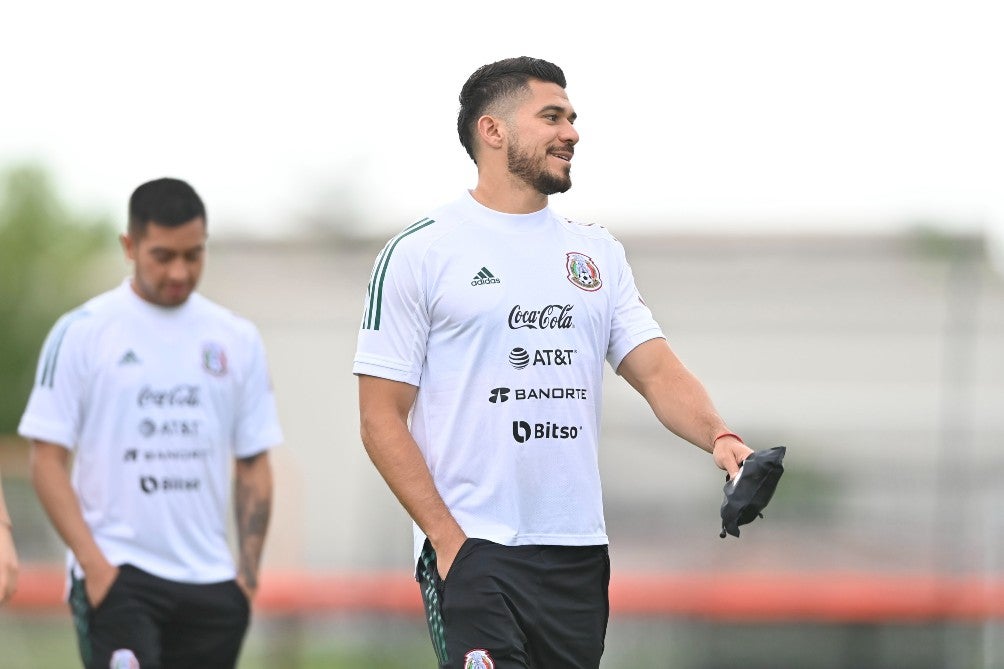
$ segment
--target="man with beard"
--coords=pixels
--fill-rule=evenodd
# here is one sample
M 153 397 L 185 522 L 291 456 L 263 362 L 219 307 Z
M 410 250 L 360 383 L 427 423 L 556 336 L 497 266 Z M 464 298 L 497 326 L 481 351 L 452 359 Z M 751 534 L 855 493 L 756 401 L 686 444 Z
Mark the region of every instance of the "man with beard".
M 562 69 L 546 61 L 522 56 L 488 64 L 475 71 L 462 88 L 457 132 L 479 173 L 476 187 L 400 232 L 378 254 L 369 283 L 353 370 L 358 377 L 362 439 L 372 461 L 415 523 L 416 574 L 426 608 L 430 634 L 441 667 L 528 667 L 550 669 L 599 667 L 608 616 L 609 563 L 598 467 L 598 444 L 604 359 L 648 401 L 660 421 L 670 430 L 712 454 L 715 464 L 733 476 L 751 450 L 725 425 L 703 387 L 674 354 L 638 292 L 621 244 L 602 227 L 583 225 L 560 217 L 548 206 L 548 197 L 571 188 L 570 165 L 579 136 Z
M 273 493 L 269 450 L 282 441 L 263 343 L 255 325 L 195 292 L 206 258 L 207 220 L 203 201 L 187 182 L 166 177 L 141 184 L 130 197 L 128 228 L 120 242 L 135 271 L 116 288 L 101 294 L 59 319 L 43 346 L 37 378 L 18 432 L 32 441 L 31 478 L 43 507 L 68 549 L 68 597 L 84 666 L 90 669 L 124 666 L 163 669 L 197 667 L 234 668 L 249 623 L 250 603 L 255 593 Z M 227 517 L 232 476 L 238 561 L 231 555 Z

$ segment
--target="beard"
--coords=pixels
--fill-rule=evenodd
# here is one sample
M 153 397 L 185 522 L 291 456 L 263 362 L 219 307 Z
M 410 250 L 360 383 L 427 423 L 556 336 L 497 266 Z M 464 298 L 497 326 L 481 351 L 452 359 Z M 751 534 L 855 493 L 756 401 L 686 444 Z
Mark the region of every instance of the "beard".
M 571 188 L 570 166 L 561 173 L 549 172 L 546 166 L 546 156 L 535 157 L 529 151 L 523 151 L 519 144 L 513 143 L 508 146 L 507 153 L 507 166 L 510 173 L 544 195 L 549 195 L 565 192 Z

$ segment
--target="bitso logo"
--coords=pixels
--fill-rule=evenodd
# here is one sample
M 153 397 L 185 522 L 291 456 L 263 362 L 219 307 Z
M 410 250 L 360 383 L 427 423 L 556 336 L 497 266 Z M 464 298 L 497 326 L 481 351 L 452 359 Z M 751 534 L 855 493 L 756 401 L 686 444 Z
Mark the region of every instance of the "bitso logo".
M 508 326 L 512 329 L 519 329 L 523 328 L 544 330 L 553 329 L 568 329 L 573 327 L 571 313 L 573 305 L 550 304 L 545 306 L 538 310 L 523 310 L 521 305 L 514 306 L 509 315 Z
M 167 477 L 160 479 L 153 476 L 142 476 L 140 479 L 140 487 L 143 492 L 147 494 L 151 494 L 159 492 L 195 492 L 199 490 L 201 481 L 198 479 L 185 479 L 177 477 Z
M 486 650 L 480 649 L 474 649 L 465 654 L 464 659 L 464 669 L 495 669 L 495 663 Z
M 514 440 L 518 443 L 525 443 L 531 439 L 576 439 L 582 427 L 570 426 L 562 426 L 555 423 L 548 422 L 531 424 L 525 421 L 513 421 L 512 428 Z
M 590 257 L 580 252 L 568 252 L 566 256 L 566 265 L 567 277 L 572 284 L 581 289 L 590 292 L 598 290 L 602 285 L 599 269 Z
M 578 351 L 575 349 L 539 349 L 534 351 L 532 359 L 532 366 L 552 366 L 571 365 L 573 356 Z M 531 357 L 529 352 L 520 346 L 511 350 L 509 357 L 509 362 L 515 369 L 520 370 L 531 365 Z
M 500 387 L 492 389 L 489 399 L 489 402 L 494 403 L 505 403 L 510 398 L 508 397 L 510 390 L 509 388 Z

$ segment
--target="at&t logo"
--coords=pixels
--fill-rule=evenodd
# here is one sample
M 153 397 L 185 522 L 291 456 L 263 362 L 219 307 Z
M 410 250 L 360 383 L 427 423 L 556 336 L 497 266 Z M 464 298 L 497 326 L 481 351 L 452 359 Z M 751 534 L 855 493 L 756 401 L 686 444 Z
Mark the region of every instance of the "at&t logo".
M 532 439 L 576 439 L 582 427 L 570 426 L 563 426 L 549 422 L 531 424 L 525 421 L 513 421 L 512 428 L 515 441 L 522 444 Z
M 535 350 L 532 359 L 529 352 L 520 346 L 511 350 L 509 357 L 509 362 L 515 369 L 520 370 L 532 365 L 552 366 L 571 365 L 573 356 L 577 351 L 573 349 L 541 349 Z

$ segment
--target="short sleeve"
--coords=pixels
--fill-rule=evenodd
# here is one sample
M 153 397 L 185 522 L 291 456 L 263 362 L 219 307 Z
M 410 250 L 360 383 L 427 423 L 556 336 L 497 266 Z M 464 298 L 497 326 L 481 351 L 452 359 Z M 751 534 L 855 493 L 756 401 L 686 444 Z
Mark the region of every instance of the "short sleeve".
M 642 298 L 636 286 L 632 270 L 626 259 L 622 245 L 618 244 L 620 260 L 616 286 L 616 301 L 612 317 L 610 338 L 606 357 L 612 368 L 616 370 L 627 354 L 641 343 L 656 338 L 666 338 L 663 332 L 655 320 L 651 311 Z
M 248 457 L 283 443 L 283 438 L 264 344 L 258 331 L 254 329 L 251 337 L 249 356 L 249 365 L 240 394 L 235 428 L 234 447 L 236 458 Z
M 82 324 L 89 314 L 81 309 L 67 314 L 58 320 L 49 333 L 43 345 L 37 368 L 35 380 L 26 409 L 19 423 L 18 432 L 22 437 L 61 445 L 71 450 L 75 449 L 80 432 L 86 386 L 85 362 L 83 353 L 86 347 L 85 330 Z
M 352 373 L 375 376 L 419 386 L 430 328 L 430 320 L 423 287 L 423 269 L 419 247 L 415 245 L 399 244 L 397 238 L 388 243 L 376 259 L 367 290 Z

